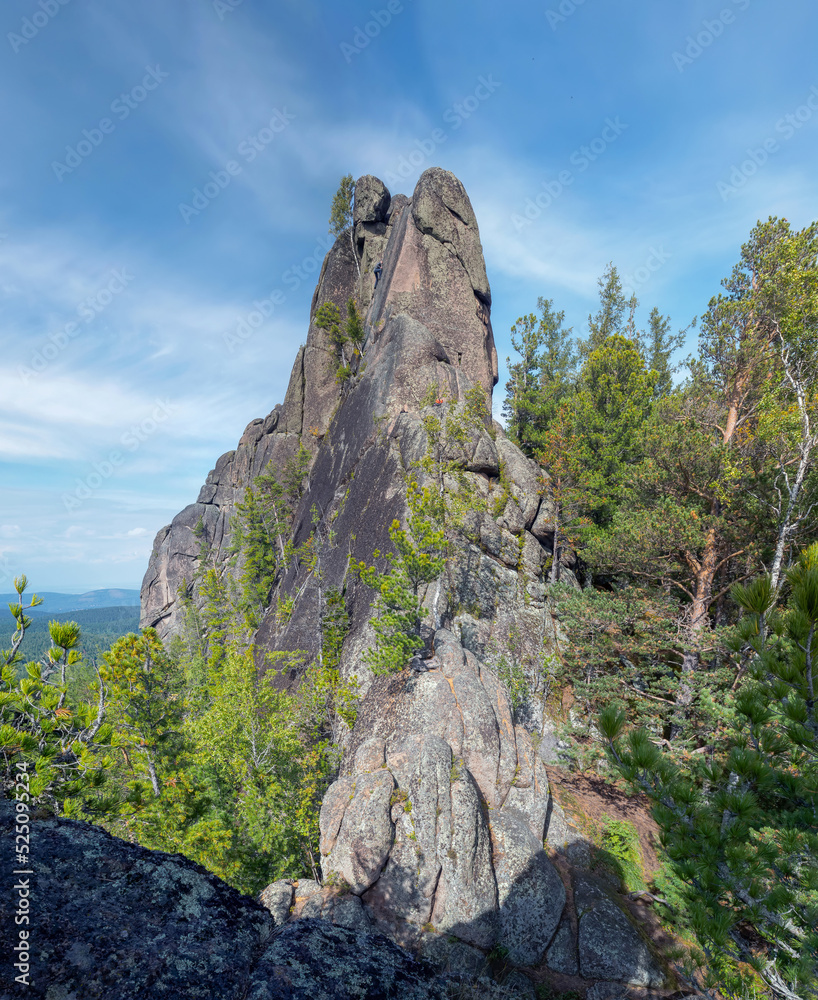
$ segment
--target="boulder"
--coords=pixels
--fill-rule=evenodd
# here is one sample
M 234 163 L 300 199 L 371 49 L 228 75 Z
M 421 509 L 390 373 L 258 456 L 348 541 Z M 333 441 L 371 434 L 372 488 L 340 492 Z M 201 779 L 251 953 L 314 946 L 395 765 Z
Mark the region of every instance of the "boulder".
M 502 811 L 493 819 L 494 865 L 497 882 L 500 932 L 499 944 L 507 949 L 509 958 L 514 964 L 530 966 L 540 962 L 559 925 L 566 899 L 565 888 L 556 870 L 537 839 L 532 834 L 524 818 L 509 811 Z
M 192 861 L 127 843 L 90 824 L 56 818 L 36 818 L 32 838 L 35 874 L 31 877 L 31 899 L 36 905 L 36 916 L 29 928 L 31 946 L 28 974 L 14 968 L 11 948 L 4 947 L 0 972 L 3 1000 L 53 1000 L 57 997 L 90 1000 L 139 1000 L 163 996 L 191 1000 L 361 1000 L 390 995 L 416 1000 L 445 1000 L 445 985 L 433 968 L 409 956 L 391 941 L 369 931 L 316 920 L 289 921 L 281 929 L 265 907 L 233 889 Z M 14 910 L 16 895 L 10 891 L 0 895 L 0 924 L 18 941 Z M 13 802 L 0 799 L 0 837 L 5 844 L 13 838 Z M 280 882 L 270 896 L 286 896 Z
M 281 926 L 289 919 L 291 906 L 294 900 L 294 886 L 291 880 L 280 880 L 267 886 L 259 895 L 259 902 L 270 912 L 276 926 Z
M 585 978 L 610 980 L 642 987 L 658 987 L 664 984 L 666 977 L 647 942 L 626 913 L 615 900 L 613 893 L 603 882 L 586 873 L 574 873 L 574 898 L 578 919 L 578 952 L 580 972 Z
M 371 175 L 364 175 L 355 182 L 353 205 L 353 223 L 379 223 L 385 221 L 390 204 L 391 196 L 389 191 L 380 179 Z

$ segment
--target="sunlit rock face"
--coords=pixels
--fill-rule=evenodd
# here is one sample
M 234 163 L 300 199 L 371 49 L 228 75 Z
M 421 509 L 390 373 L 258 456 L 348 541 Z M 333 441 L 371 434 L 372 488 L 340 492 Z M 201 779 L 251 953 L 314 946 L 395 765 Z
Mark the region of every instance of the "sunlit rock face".
M 542 964 L 565 974 L 654 986 L 664 979 L 649 950 L 616 901 L 591 881 L 574 882 L 552 854 L 573 836 L 551 795 L 545 765 L 552 761 L 555 741 L 545 711 L 545 659 L 554 651 L 557 633 L 547 589 L 553 579 L 576 584 L 574 554 L 564 553 L 553 567 L 555 510 L 549 481 L 489 417 L 498 368 L 490 317 L 491 296 L 475 214 L 462 184 L 448 171 L 433 167 L 421 176 L 411 198 L 390 193 L 379 179 L 368 175 L 357 180 L 352 226 L 340 235 L 324 261 L 312 304 L 305 345 L 298 351 L 284 403 L 248 426 L 236 450 L 220 458 L 196 501 L 159 533 L 143 587 L 143 622 L 168 637 L 181 627 L 180 584 L 194 585 L 201 559 L 224 566 L 231 550 L 231 517 L 247 486 L 267 467 L 279 472 L 302 445 L 309 455 L 309 468 L 289 539 L 297 548 L 310 540 L 312 559 L 292 559 L 276 579 L 270 607 L 255 637 L 259 670 L 266 669 L 267 653 L 297 652 L 299 663 L 276 680 L 296 691 L 304 667 L 320 653 L 322 608 L 331 587 L 341 594 L 350 622 L 339 665 L 343 680 L 357 680 L 361 701 L 354 729 L 339 728 L 336 737 L 344 752 L 339 776 L 324 798 L 321 814 L 322 871 L 332 884 L 278 882 L 262 895 L 277 923 L 316 917 L 357 933 L 373 928 L 442 962 L 477 968 L 498 945 L 517 966 Z M 392 549 L 389 529 L 394 520 L 407 524 L 407 481 L 427 481 L 430 449 L 435 451 L 446 487 L 468 499 L 458 525 L 447 524 L 450 548 L 441 577 L 420 590 L 425 613 L 425 652 L 398 674 L 373 678 L 364 655 L 373 642 L 372 593 L 349 568 Z M 337 382 L 338 357 L 327 332 L 314 322 L 321 305 L 332 301 L 344 318 L 349 298 L 357 302 L 366 337 L 350 378 Z M 452 439 L 433 440 L 432 423 L 461 418 L 478 397 L 486 411 Z M 514 711 L 501 675 L 511 662 L 529 687 L 526 701 Z M 376 289 L 373 269 L 380 260 L 384 268 Z M 572 899 L 588 901 L 579 917 Z M 287 616 L 275 611 L 286 600 Z

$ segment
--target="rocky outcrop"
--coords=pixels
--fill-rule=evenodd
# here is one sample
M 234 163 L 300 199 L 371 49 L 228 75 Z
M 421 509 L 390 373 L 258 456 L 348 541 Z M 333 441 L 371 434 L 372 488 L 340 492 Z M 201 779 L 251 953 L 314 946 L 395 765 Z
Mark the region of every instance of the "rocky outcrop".
M 225 560 L 230 540 L 230 514 L 249 482 L 270 462 L 279 469 L 301 444 L 310 452 L 309 476 L 291 527 L 292 548 L 309 554 L 281 566 L 271 606 L 256 636 L 259 669 L 265 669 L 266 653 L 298 652 L 293 661 L 308 663 L 321 652 L 323 615 L 330 590 L 341 596 L 349 624 L 340 659 L 341 677 L 357 683 L 362 699 L 353 730 L 337 726 L 344 759 L 338 779 L 326 793 L 320 814 L 323 885 L 285 882 L 269 887 L 262 896 L 276 922 L 319 918 L 347 933 L 373 928 L 445 964 L 485 965 L 487 954 L 497 947 L 517 966 L 546 965 L 561 974 L 654 986 L 664 974 L 613 895 L 602 897 L 555 865 L 553 849 L 577 840 L 550 794 L 545 764 L 553 758 L 555 739 L 545 711 L 547 663 L 558 638 L 547 588 L 557 569 L 561 580 L 576 583 L 570 551 L 553 563 L 555 509 L 548 480 L 487 416 L 498 369 L 490 317 L 491 297 L 474 210 L 459 180 L 437 167 L 422 174 L 411 198 L 391 195 L 376 177 L 358 180 L 352 230 L 341 235 L 324 262 L 310 315 L 329 300 L 343 313 L 351 296 L 365 315 L 364 349 L 343 386 L 336 381 L 337 360 L 326 334 L 312 320 L 282 407 L 248 427 L 237 451 L 221 458 L 198 500 L 160 534 L 143 589 L 143 621 L 169 634 L 179 623 L 174 587 L 192 576 L 200 550 L 212 565 Z M 440 577 L 419 590 L 425 613 L 424 652 L 391 677 L 372 677 L 364 655 L 373 642 L 372 593 L 349 568 L 392 549 L 389 526 L 408 521 L 407 483 L 446 491 L 448 554 Z M 513 674 L 525 697 L 512 708 L 507 680 Z M 276 679 L 297 688 L 300 666 Z M 383 259 L 383 276 L 375 290 L 371 266 Z M 277 613 L 277 601 L 287 600 L 288 615 Z
M 305 346 L 298 352 L 285 402 L 264 419 L 251 422 L 236 450 L 219 459 L 197 499 L 158 534 L 142 590 L 142 624 L 156 627 L 164 638 L 179 630 L 181 618 L 180 587 L 197 596 L 196 569 L 227 563 L 232 543 L 231 516 L 253 478 L 269 466 L 280 470 L 302 444 L 312 456 L 307 488 L 292 531 L 296 546 L 311 536 L 326 540 L 321 556 L 321 586 L 342 589 L 353 625 L 343 651 L 343 675 L 356 677 L 364 692 L 371 678 L 361 667 L 361 653 L 370 642 L 371 593 L 348 576 L 349 559 L 371 563 L 374 550 L 389 551 L 389 524 L 406 517 L 405 479 L 429 451 L 428 418 L 442 415 L 428 400 L 443 399 L 461 414 L 468 391 L 480 386 L 490 411 L 490 392 L 497 379 L 497 360 L 490 320 L 491 298 L 475 215 L 464 188 L 451 173 L 435 167 L 422 175 L 411 198 L 390 194 L 379 179 L 366 175 L 356 183 L 353 242 L 343 233 L 326 257 L 312 303 L 312 318 L 322 302 L 333 301 L 344 314 L 347 298 L 354 297 L 365 314 L 366 341 L 358 373 L 342 389 L 335 380 L 335 358 L 326 333 L 311 320 Z M 471 649 L 494 662 L 509 647 L 531 683 L 532 726 L 543 724 L 541 658 L 556 634 L 545 593 L 550 560 L 552 509 L 540 471 L 505 438 L 501 427 L 488 423 L 455 448 L 460 491 L 479 500 L 468 513 L 444 577 L 426 597 L 433 624 L 451 626 Z M 308 569 L 296 565 L 280 578 L 274 597 L 297 597 L 286 627 L 272 610 L 259 631 L 256 644 L 263 650 L 302 650 L 308 659 L 317 653 L 320 594 Z M 371 268 L 378 258 L 384 261 L 384 275 L 374 295 Z M 354 245 L 362 273 L 359 280 L 352 256 Z
M 494 673 L 447 630 L 438 630 L 423 672 L 375 681 L 364 702 L 347 751 L 345 771 L 326 793 L 320 814 L 322 870 L 332 889 L 306 888 L 312 906 L 300 910 L 338 923 L 338 891 L 357 903 L 354 916 L 445 966 L 466 972 L 486 962 L 486 954 L 497 946 L 515 966 L 547 966 L 559 973 L 653 987 L 663 985 L 666 977 L 649 946 L 609 887 L 586 872 L 572 872 L 569 893 L 552 859 L 553 835 L 562 840 L 564 819 L 550 795 L 545 765 L 526 728 L 515 724 L 506 692 Z M 279 882 L 265 891 L 275 898 Z
M 28 969 L 13 967 L 21 958 L 10 946 L 19 940 L 13 907 L 14 892 L 0 894 L 0 923 L 5 931 L 0 978 L 0 994 L 5 998 L 82 998 L 86 1000 L 140 1000 L 164 996 L 192 1000 L 372 1000 L 394 996 L 416 1000 L 444 1000 L 445 985 L 432 968 L 416 960 L 382 935 L 324 920 L 306 919 L 279 927 L 266 908 L 232 889 L 209 872 L 179 855 L 167 855 L 124 842 L 89 824 L 43 817 L 34 822 L 32 845 L 35 873 L 31 877 Z M 13 802 L 0 799 L 0 841 L 7 846 L 13 838 Z M 7 887 L 14 884 L 8 859 L 3 868 Z

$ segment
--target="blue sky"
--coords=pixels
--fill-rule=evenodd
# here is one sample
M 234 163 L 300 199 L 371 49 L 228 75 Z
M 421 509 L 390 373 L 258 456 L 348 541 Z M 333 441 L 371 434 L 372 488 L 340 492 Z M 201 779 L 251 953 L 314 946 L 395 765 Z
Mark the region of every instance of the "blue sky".
M 0 11 L 0 313 L 0 592 L 23 570 L 38 590 L 139 587 L 156 531 L 192 500 L 220 454 L 234 447 L 245 425 L 282 400 L 295 351 L 305 336 L 316 271 L 326 249 L 328 206 L 342 174 L 373 173 L 407 195 L 427 166 L 442 165 L 463 180 L 477 214 L 493 295 L 493 324 L 501 360 L 510 353 L 509 326 L 542 296 L 551 298 L 581 335 L 596 303 L 597 279 L 612 260 L 639 297 L 641 323 L 655 304 L 680 328 L 702 313 L 757 219 L 779 214 L 799 228 L 818 218 L 818 7 L 813 0 L 635 0 L 620 2 L 380 0 L 331 4 L 314 0 L 6 0 Z M 269 319 L 249 336 L 236 336 L 241 320 L 265 298 Z

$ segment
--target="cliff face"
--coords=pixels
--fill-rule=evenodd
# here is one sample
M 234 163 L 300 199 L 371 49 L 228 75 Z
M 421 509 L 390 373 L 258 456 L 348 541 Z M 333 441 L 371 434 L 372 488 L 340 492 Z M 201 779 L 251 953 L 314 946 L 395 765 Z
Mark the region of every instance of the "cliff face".
M 549 483 L 488 417 L 474 417 L 473 401 L 481 398 L 489 414 L 498 367 L 490 319 L 491 296 L 474 212 L 461 183 L 437 167 L 422 174 L 411 199 L 389 193 L 377 178 L 363 176 L 356 184 L 353 228 L 340 236 L 325 260 L 313 301 L 307 340 L 296 359 L 284 404 L 248 426 L 236 451 L 222 457 L 195 502 L 159 533 L 143 587 L 143 621 L 167 636 L 180 626 L 178 586 L 194 577 L 201 546 L 212 565 L 227 559 L 231 514 L 243 491 L 269 463 L 279 471 L 302 443 L 310 455 L 309 475 L 291 530 L 295 547 L 311 542 L 311 559 L 292 559 L 275 584 L 274 601 L 256 636 L 260 666 L 266 651 L 301 651 L 308 660 L 319 652 L 326 593 L 336 587 L 350 622 L 341 657 L 342 677 L 357 680 L 362 699 L 354 729 L 338 733 L 344 752 L 340 778 L 326 794 L 321 813 L 322 872 L 349 891 L 342 907 L 335 889 L 279 883 L 269 889 L 270 908 L 342 922 L 354 911 L 355 926 L 373 927 L 445 964 L 482 968 L 487 952 L 500 945 L 516 965 L 541 965 L 562 974 L 656 987 L 666 975 L 610 889 L 586 871 L 556 865 L 553 852 L 575 840 L 550 792 L 545 764 L 553 760 L 555 740 L 545 710 L 545 661 L 555 648 L 556 630 L 548 597 L 554 527 Z M 399 674 L 374 679 L 361 656 L 373 642 L 371 590 L 349 571 L 350 561 L 373 564 L 375 550 L 391 551 L 390 524 L 407 520 L 407 480 L 447 489 L 459 512 L 446 525 L 451 546 L 442 575 L 420 592 L 426 614 L 426 652 Z M 342 388 L 335 380 L 337 359 L 326 332 L 315 325 L 316 311 L 329 300 L 345 315 L 347 299 L 354 297 L 366 322 L 361 364 Z M 511 668 L 527 682 L 526 702 L 513 712 L 502 674 Z M 561 580 L 575 583 L 570 552 L 562 557 Z M 382 259 L 383 275 L 375 290 L 372 267 Z M 288 601 L 287 621 L 274 608 L 280 598 Z
M 297 355 L 284 404 L 248 426 L 235 452 L 221 456 L 196 500 L 158 534 L 142 590 L 142 626 L 155 626 L 165 638 L 180 629 L 179 586 L 193 583 L 202 548 L 211 566 L 228 559 L 231 515 L 246 486 L 269 465 L 280 470 L 302 443 L 312 457 L 307 487 L 295 520 L 292 539 L 300 545 L 312 534 L 323 540 L 320 584 L 305 567 L 293 566 L 278 584 L 277 596 L 297 596 L 289 623 L 281 629 L 272 610 L 256 637 L 261 648 L 317 651 L 320 588 L 341 587 L 353 625 L 344 648 L 343 666 L 366 688 L 371 678 L 359 668 L 360 653 L 371 641 L 371 592 L 348 578 L 349 558 L 371 562 L 373 550 L 390 551 L 389 525 L 406 516 L 405 479 L 431 448 L 425 418 L 444 411 L 428 404 L 430 395 L 460 409 L 469 390 L 481 386 L 490 413 L 491 391 L 497 380 L 497 359 L 490 319 L 491 297 L 475 215 L 464 188 L 452 174 L 436 167 L 423 173 L 411 198 L 391 196 L 379 179 L 365 175 L 356 184 L 353 230 L 341 235 L 325 259 L 312 304 L 306 344 Z M 472 651 L 496 656 L 511 643 L 537 694 L 543 648 L 555 637 L 542 575 L 551 555 L 551 505 L 540 472 L 489 420 L 442 456 L 458 467 L 458 489 L 477 497 L 442 579 L 426 597 L 434 625 L 454 626 Z M 336 359 L 327 332 L 314 324 L 320 304 L 333 301 L 344 316 L 348 298 L 355 298 L 365 319 L 366 338 L 359 373 L 341 390 L 335 379 Z M 375 290 L 372 268 L 382 258 L 384 275 Z M 533 699 L 534 719 L 542 721 L 541 705 Z

